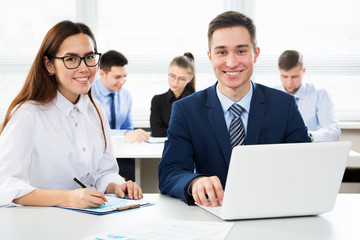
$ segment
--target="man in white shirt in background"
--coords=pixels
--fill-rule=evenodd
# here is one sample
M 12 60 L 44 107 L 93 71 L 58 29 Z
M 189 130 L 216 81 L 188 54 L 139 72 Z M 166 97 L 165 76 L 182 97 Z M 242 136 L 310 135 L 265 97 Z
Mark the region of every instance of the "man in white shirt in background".
M 301 114 L 305 123 L 308 128 L 308 132 L 313 141 L 318 142 L 336 141 L 339 140 L 341 133 L 335 113 L 333 103 L 329 94 L 325 89 L 316 89 L 314 85 L 310 83 L 301 83 L 306 70 L 303 63 L 303 57 L 300 52 L 293 50 L 287 50 L 280 55 L 278 63 L 282 85 L 275 88 L 288 92 L 295 97 Z

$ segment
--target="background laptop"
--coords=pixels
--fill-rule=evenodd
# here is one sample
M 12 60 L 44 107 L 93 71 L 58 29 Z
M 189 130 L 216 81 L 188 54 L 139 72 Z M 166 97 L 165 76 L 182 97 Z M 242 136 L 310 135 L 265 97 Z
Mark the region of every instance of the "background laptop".
M 222 207 L 201 207 L 225 220 L 279 217 L 291 216 L 314 215 L 331 211 L 334 205 L 342 180 L 352 142 L 328 142 L 326 143 L 305 143 L 258 145 L 248 145 L 238 146 L 233 148 L 227 179 Z

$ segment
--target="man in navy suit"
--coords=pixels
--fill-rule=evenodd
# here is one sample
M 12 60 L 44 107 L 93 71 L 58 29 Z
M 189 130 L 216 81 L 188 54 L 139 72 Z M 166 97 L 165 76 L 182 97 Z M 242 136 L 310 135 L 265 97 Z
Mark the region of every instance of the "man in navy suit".
M 234 116 L 229 108 L 235 103 L 242 107 L 241 121 L 245 134 L 245 144 L 271 144 L 282 143 L 311 142 L 310 138 L 293 96 L 252 82 L 253 66 L 259 56 L 260 50 L 256 45 L 256 30 L 252 20 L 244 15 L 230 10 L 219 15 L 209 23 L 208 38 L 209 48 L 208 55 L 214 70 L 215 75 L 218 80 L 216 84 L 204 90 L 178 101 L 173 104 L 171 118 L 168 130 L 168 139 L 165 144 L 162 160 L 159 166 L 159 185 L 161 193 L 182 199 L 188 204 L 198 203 L 207 206 L 216 206 L 222 204 L 224 190 L 232 148 L 230 141 L 229 127 Z

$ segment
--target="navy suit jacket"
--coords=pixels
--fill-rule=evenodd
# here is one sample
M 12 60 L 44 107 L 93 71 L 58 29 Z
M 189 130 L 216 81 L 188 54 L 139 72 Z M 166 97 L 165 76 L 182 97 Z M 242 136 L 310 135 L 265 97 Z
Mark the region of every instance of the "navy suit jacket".
M 168 139 L 165 143 L 162 160 L 159 166 L 159 187 L 161 192 L 183 200 L 188 204 L 194 204 L 192 196 L 187 193 L 188 184 L 195 178 L 201 175 L 208 176 L 218 176 L 224 189 L 232 150 L 230 143 L 230 138 L 225 121 L 224 113 L 217 95 L 216 84 L 174 103 L 168 130 Z M 246 139 L 246 145 L 306 142 L 311 142 L 307 130 L 296 104 L 295 98 L 289 94 L 258 84 L 253 83 L 253 93 L 248 120 Z

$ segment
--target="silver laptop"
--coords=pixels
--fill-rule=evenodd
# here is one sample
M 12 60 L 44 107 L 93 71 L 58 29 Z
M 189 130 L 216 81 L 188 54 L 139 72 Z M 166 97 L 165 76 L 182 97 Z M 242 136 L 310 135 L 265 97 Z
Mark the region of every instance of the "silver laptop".
M 293 216 L 315 215 L 332 211 L 342 180 L 352 142 L 329 142 L 327 143 L 305 143 L 258 145 L 248 145 L 238 146 L 233 149 L 228 173 L 222 207 L 201 207 L 225 220 L 240 219 L 267 218 Z

